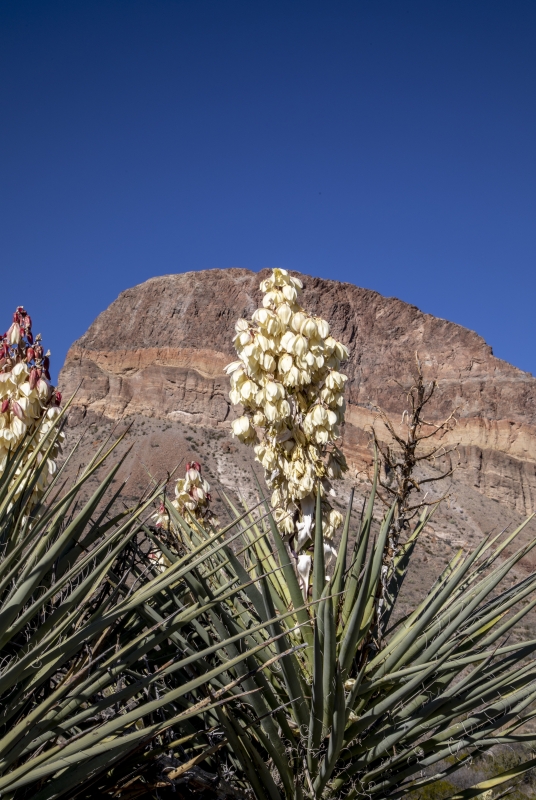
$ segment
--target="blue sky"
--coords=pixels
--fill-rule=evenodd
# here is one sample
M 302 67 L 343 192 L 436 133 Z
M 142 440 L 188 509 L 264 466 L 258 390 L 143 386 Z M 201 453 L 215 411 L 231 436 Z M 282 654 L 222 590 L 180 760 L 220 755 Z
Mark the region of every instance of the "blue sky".
M 536 3 L 515 0 L 369 1 L 116 0 L 76 2 L 5 0 L 0 5 L 0 243 L 3 275 L 0 313 L 7 329 L 14 306 L 25 303 L 53 352 L 53 369 L 57 373 L 69 346 L 122 290 L 155 275 L 208 268 L 280 266 L 371 288 L 478 331 L 493 346 L 495 354 L 536 375 L 533 313 L 536 284 Z

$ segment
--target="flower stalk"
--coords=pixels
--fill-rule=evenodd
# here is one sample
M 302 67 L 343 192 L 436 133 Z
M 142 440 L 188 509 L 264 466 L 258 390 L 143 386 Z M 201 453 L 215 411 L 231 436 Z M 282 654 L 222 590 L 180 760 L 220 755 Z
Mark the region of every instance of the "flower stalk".
M 272 493 L 271 502 L 278 527 L 297 559 L 297 568 L 306 594 L 311 570 L 312 537 L 316 495 L 320 492 L 325 556 L 328 561 L 336 552 L 332 542 L 334 533 L 342 524 L 342 515 L 332 507 L 329 499 L 333 494 L 332 482 L 340 478 L 348 467 L 338 443 L 345 410 L 344 390 L 347 376 L 340 372 L 340 365 L 348 356 L 347 348 L 331 336 L 328 322 L 305 311 L 297 301 L 303 283 L 283 269 L 274 269 L 270 277 L 259 284 L 264 295 L 262 307 L 253 312 L 251 320 L 239 319 L 235 327 L 236 333 L 233 342 L 239 359 L 225 367 L 231 383 L 230 399 L 234 405 L 241 405 L 244 411 L 232 424 L 233 435 L 254 448 L 256 459 L 263 467 L 266 481 Z
M 49 350 L 45 354 L 40 333 L 33 338 L 31 317 L 22 306 L 17 306 L 11 326 L 0 338 L 0 475 L 4 472 L 10 452 L 14 451 L 24 438 L 37 432 L 34 443 L 27 456 L 28 459 L 34 450 L 40 447 L 53 426 L 55 418 L 60 414 L 61 394 L 51 385 L 49 369 Z M 44 492 L 50 477 L 56 473 L 58 457 L 64 436 L 60 432 L 57 442 L 47 460 L 47 470 L 41 470 L 33 492 L 31 505 L 35 505 Z M 21 485 L 20 492 L 25 486 Z

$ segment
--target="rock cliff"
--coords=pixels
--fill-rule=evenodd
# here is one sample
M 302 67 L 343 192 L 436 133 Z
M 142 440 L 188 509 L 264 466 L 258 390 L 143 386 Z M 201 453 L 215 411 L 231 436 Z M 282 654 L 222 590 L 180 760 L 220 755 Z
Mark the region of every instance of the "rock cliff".
M 346 369 L 349 379 L 347 393 L 348 407 L 343 446 L 354 471 L 359 471 L 369 458 L 368 433 L 378 405 L 397 418 L 405 405 L 400 385 L 408 384 L 414 365 L 414 355 L 417 351 L 426 375 L 437 379 L 439 388 L 432 414 L 437 420 L 455 408 L 458 423 L 449 440 L 458 442 L 461 462 L 455 480 L 521 514 L 530 513 L 536 502 L 536 378 L 494 357 L 491 348 L 475 333 L 460 326 L 421 312 L 418 308 L 350 284 L 304 276 L 303 305 L 329 319 L 334 335 L 348 345 L 350 354 Z M 196 428 L 227 429 L 233 414 L 227 395 L 228 383 L 222 368 L 234 357 L 231 342 L 236 317 L 250 315 L 259 302 L 258 284 L 263 275 L 242 269 L 228 269 L 186 273 L 155 278 L 123 292 L 70 349 L 60 376 L 60 388 L 68 395 L 79 386 L 72 423 L 79 424 L 85 416 L 99 415 L 105 420 L 144 418 Z

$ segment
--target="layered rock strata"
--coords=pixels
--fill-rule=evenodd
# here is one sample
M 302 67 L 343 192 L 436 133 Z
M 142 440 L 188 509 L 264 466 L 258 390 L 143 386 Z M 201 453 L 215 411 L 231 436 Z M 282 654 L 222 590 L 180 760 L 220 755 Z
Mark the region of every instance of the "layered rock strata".
M 412 305 L 356 286 L 300 275 L 304 283 L 303 306 L 329 320 L 335 336 L 348 346 L 347 420 L 344 431 L 344 449 L 354 473 L 361 471 L 370 460 L 369 433 L 379 405 L 397 422 L 405 405 L 402 387 L 410 384 L 417 352 L 426 376 L 439 381 L 431 416 L 437 421 L 456 409 L 457 425 L 444 441 L 459 444 L 460 465 L 455 478 L 485 496 L 523 514 L 533 511 L 536 495 L 536 378 L 493 356 L 492 350 L 479 335 L 458 325 L 424 313 Z M 240 268 L 185 273 L 158 277 L 123 292 L 70 349 L 60 376 L 60 387 L 67 396 L 79 387 L 74 402 L 73 422 L 79 422 L 89 414 L 112 420 L 135 417 L 148 417 L 195 427 L 228 429 L 233 414 L 228 397 L 228 381 L 222 369 L 234 356 L 231 343 L 236 318 L 250 315 L 260 302 L 258 283 L 265 273 L 254 273 Z

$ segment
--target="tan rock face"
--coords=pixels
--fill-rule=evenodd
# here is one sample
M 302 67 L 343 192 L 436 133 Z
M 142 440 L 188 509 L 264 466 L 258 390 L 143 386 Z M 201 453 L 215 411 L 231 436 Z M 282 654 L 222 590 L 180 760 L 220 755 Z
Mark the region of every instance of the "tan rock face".
M 414 355 L 417 351 L 426 376 L 438 380 L 438 391 L 431 415 L 436 421 L 456 407 L 458 423 L 448 440 L 459 442 L 461 465 L 455 480 L 520 513 L 529 513 L 536 504 L 536 379 L 493 356 L 491 348 L 475 333 L 457 325 L 425 314 L 407 303 L 347 284 L 304 276 L 303 306 L 329 320 L 335 336 L 349 346 L 350 358 L 345 370 L 349 377 L 347 393 L 348 407 L 343 446 L 354 471 L 361 469 L 370 456 L 367 433 L 375 418 L 374 408 L 380 404 L 397 421 L 405 404 L 400 384 L 408 385 L 414 368 Z M 232 338 L 236 318 L 250 315 L 259 303 L 258 285 L 264 274 L 237 269 L 185 273 L 155 278 L 122 293 L 71 348 L 60 376 L 60 388 L 67 396 L 81 384 L 75 400 L 74 423 L 90 413 L 114 420 L 139 416 L 213 429 L 228 427 L 233 414 L 228 398 L 228 381 L 222 369 L 233 357 Z

